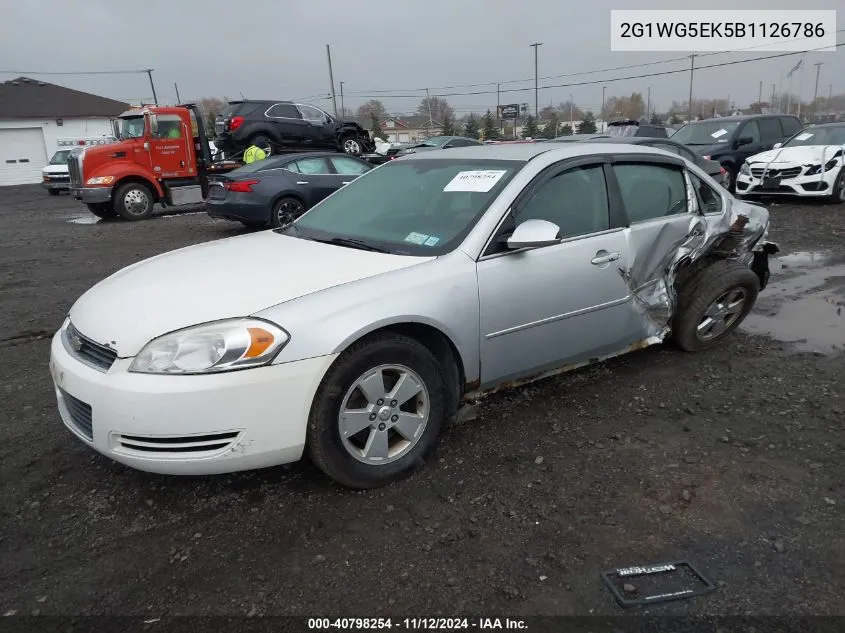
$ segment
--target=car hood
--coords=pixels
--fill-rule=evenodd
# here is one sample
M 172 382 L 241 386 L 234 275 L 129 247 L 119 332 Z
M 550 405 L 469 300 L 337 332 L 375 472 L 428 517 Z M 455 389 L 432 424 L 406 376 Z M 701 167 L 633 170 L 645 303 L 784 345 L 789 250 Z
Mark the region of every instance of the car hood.
M 819 164 L 824 160 L 825 162 L 834 156 L 838 152 L 843 150 L 843 146 L 839 145 L 813 145 L 809 146 L 804 146 L 790 147 L 770 150 L 753 156 L 746 160 L 750 163 L 767 162 L 782 163 L 813 164 Z
M 47 174 L 69 174 L 68 165 L 47 165 L 42 169 L 42 173 Z
M 225 318 L 247 316 L 278 304 L 339 285 L 423 263 L 434 258 L 391 255 L 320 243 L 278 234 L 273 231 L 262 232 L 191 246 L 141 261 L 117 272 L 97 284 L 80 297 L 70 310 L 69 316 L 75 327 L 86 337 L 115 349 L 120 357 L 133 357 L 152 339 L 181 328 Z

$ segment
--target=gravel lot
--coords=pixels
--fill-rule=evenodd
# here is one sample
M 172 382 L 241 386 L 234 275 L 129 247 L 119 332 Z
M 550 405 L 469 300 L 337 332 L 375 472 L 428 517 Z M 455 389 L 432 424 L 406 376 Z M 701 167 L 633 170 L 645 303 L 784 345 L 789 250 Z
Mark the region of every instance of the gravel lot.
M 163 615 L 183 614 L 427 615 L 482 614 L 615 614 L 621 611 L 601 582 L 600 572 L 614 567 L 689 558 L 719 584 L 717 591 L 696 599 L 651 606 L 651 613 L 702 614 L 845 614 L 842 592 L 845 587 L 845 355 L 845 209 L 821 204 L 772 206 L 772 234 L 784 256 L 746 329 L 712 352 L 690 355 L 662 346 L 486 399 L 476 420 L 448 429 L 435 462 L 410 479 L 381 490 L 357 493 L 336 487 L 305 464 L 238 475 L 202 478 L 171 478 L 132 471 L 91 452 L 68 432 L 59 419 L 48 371 L 49 339 L 76 298 L 95 282 L 125 266 L 163 251 L 242 233 L 242 227 L 193 213 L 135 223 L 98 222 L 68 196 L 50 197 L 34 186 L 0 189 L 0 434 L 0 613 Z

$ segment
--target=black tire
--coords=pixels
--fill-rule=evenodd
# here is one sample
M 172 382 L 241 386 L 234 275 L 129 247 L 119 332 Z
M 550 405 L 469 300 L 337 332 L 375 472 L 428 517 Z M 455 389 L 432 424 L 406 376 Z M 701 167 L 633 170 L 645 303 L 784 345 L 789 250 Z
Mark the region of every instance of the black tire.
M 845 167 L 841 167 L 838 175 L 834 182 L 832 192 L 829 198 L 831 203 L 845 204 Z
M 343 152 L 351 156 L 360 157 L 364 152 L 364 145 L 358 137 L 354 135 L 346 135 L 340 138 L 340 147 Z
M 144 184 L 136 182 L 129 182 L 118 187 L 114 195 L 113 203 L 114 209 L 119 216 L 130 221 L 136 221 L 149 218 L 153 214 L 154 208 L 154 197 L 152 192 L 148 186 Z
M 307 210 L 299 199 L 291 196 L 285 196 L 275 202 L 271 208 L 270 223 L 273 228 L 279 228 L 295 220 Z
M 102 219 L 110 219 L 115 218 L 117 214 L 110 203 L 88 203 L 86 206 L 92 214 Z
M 48 189 L 48 194 L 51 196 L 57 196 L 60 194 L 60 190 L 56 189 Z
M 258 135 L 251 138 L 247 146 L 248 147 L 254 145 L 258 147 L 264 151 L 268 157 L 273 154 L 273 145 L 271 141 L 267 136 L 263 135 Z
M 730 260 L 719 260 L 706 267 L 686 281 L 678 295 L 678 304 L 672 325 L 672 339 L 682 349 L 689 352 L 700 351 L 714 346 L 741 323 L 753 307 L 760 289 L 760 281 L 756 274 L 749 268 Z M 717 305 L 721 308 L 721 300 L 726 299 L 724 306 L 735 301 L 739 297 L 731 297 L 734 292 L 741 293 L 743 302 L 739 310 L 732 313 L 722 314 L 720 309 L 716 310 L 716 318 L 712 320 L 719 332 L 711 337 L 707 337 L 708 331 L 699 330 L 700 325 L 706 327 L 705 319 L 707 311 Z
M 437 447 L 446 410 L 447 387 L 442 368 L 433 354 L 424 346 L 415 340 L 398 334 L 384 333 L 358 342 L 342 353 L 329 370 L 318 388 L 309 416 L 306 441 L 311 460 L 326 475 L 344 486 L 359 489 L 379 487 L 406 477 L 430 459 Z M 340 430 L 339 415 L 347 392 L 358 379 L 369 371 L 383 365 L 400 365 L 412 370 L 421 380 L 428 392 L 428 419 L 421 433 L 405 454 L 390 462 L 378 465 L 367 464 L 353 456 L 345 446 Z M 371 432 L 365 428 L 362 433 Z

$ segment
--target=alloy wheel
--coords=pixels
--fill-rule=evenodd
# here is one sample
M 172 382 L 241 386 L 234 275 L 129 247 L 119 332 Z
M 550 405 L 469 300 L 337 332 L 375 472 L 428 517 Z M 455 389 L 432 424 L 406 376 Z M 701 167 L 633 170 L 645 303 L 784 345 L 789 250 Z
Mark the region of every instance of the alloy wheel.
M 747 296 L 745 289 L 741 288 L 733 288 L 724 293 L 711 304 L 705 311 L 697 327 L 696 332 L 698 338 L 703 341 L 707 341 L 717 338 L 730 328 L 743 312 Z
M 359 142 L 355 139 L 350 138 L 345 140 L 343 146 L 345 152 L 349 154 L 355 155 L 359 155 L 361 152 L 361 148 Z
M 303 213 L 304 209 L 300 203 L 291 199 L 282 201 L 278 206 L 276 211 L 279 225 L 280 227 L 284 227 L 294 221 Z
M 369 465 L 382 465 L 398 460 L 412 450 L 422 436 L 429 420 L 430 398 L 426 385 L 417 373 L 404 365 L 381 365 L 365 373 L 355 380 L 344 396 L 338 418 L 339 432 L 345 449 L 354 459 Z

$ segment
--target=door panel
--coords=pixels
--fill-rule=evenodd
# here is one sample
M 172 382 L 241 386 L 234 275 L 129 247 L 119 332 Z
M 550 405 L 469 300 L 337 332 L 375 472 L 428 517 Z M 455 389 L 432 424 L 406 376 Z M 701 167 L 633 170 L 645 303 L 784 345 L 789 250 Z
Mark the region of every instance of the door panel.
M 289 167 L 290 171 L 295 172 L 297 189 L 311 206 L 322 200 L 342 186 L 343 177 L 332 173 L 326 159 L 321 157 L 305 158 L 294 161 Z
M 187 142 L 190 131 L 182 119 L 176 115 L 157 115 L 155 132 L 149 140 L 150 148 L 150 155 L 153 171 L 161 178 L 187 177 L 195 174 L 192 156 L 193 143 Z
M 618 351 L 635 340 L 636 324 L 628 297 L 628 288 L 619 271 L 627 266 L 628 256 L 624 228 L 576 239 L 553 246 L 506 254 L 479 261 L 477 268 L 481 314 L 481 381 L 484 388 L 505 380 L 510 380 Z

